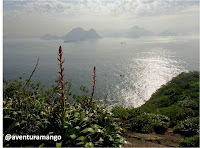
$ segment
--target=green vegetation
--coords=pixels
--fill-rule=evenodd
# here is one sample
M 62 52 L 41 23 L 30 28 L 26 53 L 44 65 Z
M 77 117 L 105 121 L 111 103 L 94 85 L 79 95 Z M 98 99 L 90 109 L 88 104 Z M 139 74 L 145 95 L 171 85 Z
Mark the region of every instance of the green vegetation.
M 149 101 L 148 101 L 142 106 L 140 108 L 142 111 L 152 113 L 165 115 L 171 119 L 171 126 L 173 126 L 177 124 L 177 123 L 190 117 L 195 117 L 199 116 L 199 72 L 190 72 L 188 73 L 182 73 L 176 77 L 175 77 L 169 82 L 156 91 L 152 96 Z
M 62 118 L 62 109 L 59 101 L 50 101 L 43 97 L 48 95 L 49 92 L 53 92 L 53 90 L 42 91 L 34 94 L 31 92 L 35 92 L 31 86 L 30 91 L 26 90 L 22 93 L 15 94 L 8 96 L 6 95 L 3 102 L 4 106 L 3 111 L 4 109 L 4 135 L 8 134 L 15 135 L 45 135 L 49 134 L 54 135 L 62 135 L 62 141 L 24 141 L 16 140 L 4 141 L 4 146 L 38 146 L 42 145 L 46 147 L 47 146 L 56 146 L 58 143 L 64 146 L 119 146 L 126 142 L 122 135 L 122 130 L 118 119 L 114 118 L 112 114 L 106 109 L 88 101 L 88 97 L 84 96 L 78 95 L 80 99 L 84 100 L 84 105 L 87 104 L 87 107 L 82 104 L 78 103 L 70 104 L 66 104 L 65 113 L 64 118 Z M 24 84 L 20 81 L 16 81 L 8 84 L 5 88 L 5 93 L 12 86 L 16 86 L 20 84 L 18 83 Z M 21 87 L 15 87 L 14 92 L 19 92 Z
M 168 118 L 162 115 L 157 115 L 148 113 L 144 113 L 132 119 L 132 121 L 130 123 L 130 127 L 131 131 L 139 132 L 144 133 L 150 133 L 154 131 L 157 133 L 162 134 L 163 134 L 167 131 L 168 127 L 167 123 L 169 120 Z
M 169 118 L 163 115 L 154 114 L 150 113 L 141 112 L 139 109 L 129 108 L 124 108 L 120 106 L 116 106 L 112 108 L 112 112 L 116 118 L 117 117 L 121 119 L 119 120 L 123 122 L 124 127 L 130 131 L 138 132 L 143 133 L 151 133 L 155 131 L 155 132 L 159 134 L 163 134 L 167 131 L 169 123 Z
M 191 117 L 193 118 L 189 118 L 183 121 L 182 121 L 174 127 L 174 132 L 179 133 L 183 135 L 188 137 L 191 136 L 198 134 L 199 134 L 199 117 Z
M 118 106 L 113 107 L 112 111 L 115 117 L 119 117 L 122 123 L 126 123 L 126 128 L 131 131 L 145 133 L 150 133 L 154 131 L 159 134 L 163 134 L 167 131 L 168 127 L 173 128 L 174 132 L 182 135 L 186 137 L 192 137 L 190 138 L 185 138 L 180 141 L 180 146 L 198 146 L 198 136 L 194 136 L 199 134 L 199 72 L 191 72 L 187 73 L 182 73 L 176 77 L 174 77 L 171 81 L 164 85 L 153 94 L 149 101 L 148 100 L 145 104 L 138 108 L 126 108 Z
M 197 135 L 189 138 L 185 138 L 180 141 L 179 144 L 180 147 L 199 147 L 199 135 Z

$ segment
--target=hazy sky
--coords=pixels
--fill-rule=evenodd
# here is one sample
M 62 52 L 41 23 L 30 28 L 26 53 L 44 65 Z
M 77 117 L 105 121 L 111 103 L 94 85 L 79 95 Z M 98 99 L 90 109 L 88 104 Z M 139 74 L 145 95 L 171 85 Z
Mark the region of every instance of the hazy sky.
M 142 27 L 157 33 L 166 30 L 170 30 L 178 32 L 193 33 L 198 33 L 199 23 L 199 0 L 47 0 L 9 0 L 3 0 L 3 27 L 4 35 L 9 34 L 24 34 L 33 35 L 40 34 L 42 35 L 47 33 L 54 34 L 65 34 L 72 29 L 76 27 L 81 27 L 84 29 L 94 28 L 97 32 L 102 33 L 128 29 L 135 25 Z

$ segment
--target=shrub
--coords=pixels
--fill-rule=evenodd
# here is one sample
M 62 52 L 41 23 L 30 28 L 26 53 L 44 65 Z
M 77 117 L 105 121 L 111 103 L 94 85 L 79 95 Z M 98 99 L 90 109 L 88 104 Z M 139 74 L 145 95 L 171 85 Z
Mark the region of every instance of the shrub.
M 195 135 L 195 136 L 187 138 L 182 139 L 179 143 L 179 147 L 199 147 L 199 135 Z
M 165 124 L 161 123 L 156 123 L 158 124 L 154 124 L 154 131 L 158 134 L 164 134 L 167 130 L 168 128 Z
M 179 133 L 182 135 L 187 136 L 187 137 L 195 135 L 199 133 L 199 117 L 192 117 L 194 118 L 189 118 L 185 120 L 180 122 L 178 125 L 173 128 L 174 132 Z
M 161 115 L 152 114 L 146 113 L 144 113 L 134 118 L 130 124 L 130 130 L 132 131 L 146 133 L 150 133 L 154 131 L 161 134 L 164 134 L 167 129 L 168 125 L 169 118 L 165 116 Z
M 125 139 L 121 136 L 122 129 L 121 129 L 117 119 L 113 117 L 111 113 L 105 109 L 101 108 L 97 105 L 94 105 L 92 110 L 89 111 L 82 108 L 81 105 L 75 105 L 71 106 L 71 105 L 66 108 L 66 109 L 64 121 L 60 121 L 62 122 L 60 130 L 62 137 L 63 137 L 62 142 L 62 146 L 108 146 L 117 147 L 125 143 Z
M 121 106 L 115 105 L 117 106 L 112 107 L 112 110 L 111 111 L 115 117 L 120 118 L 121 121 L 126 121 L 130 119 L 130 118 L 134 118 L 139 115 L 140 115 L 140 111 L 138 109 L 132 108 L 126 108 Z

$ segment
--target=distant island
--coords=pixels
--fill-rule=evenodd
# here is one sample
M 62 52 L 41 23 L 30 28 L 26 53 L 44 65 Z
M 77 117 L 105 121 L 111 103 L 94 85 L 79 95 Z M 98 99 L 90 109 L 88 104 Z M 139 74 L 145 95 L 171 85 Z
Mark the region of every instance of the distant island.
M 132 27 L 131 28 L 123 30 L 119 30 L 115 32 L 110 32 L 104 33 L 103 37 L 117 37 L 132 38 L 136 38 L 152 36 L 172 36 L 185 35 L 185 34 L 170 30 L 165 30 L 159 33 L 156 33 L 144 28 L 136 25 Z M 65 43 L 70 42 L 82 41 L 87 40 L 94 40 L 102 38 L 92 27 L 90 30 L 85 30 L 80 27 L 72 29 L 67 35 L 65 35 L 61 36 L 48 34 L 43 35 L 40 39 L 43 40 L 57 40 L 59 39 L 64 40 Z
M 115 32 L 109 33 L 106 34 L 107 37 L 119 37 L 132 38 L 136 38 L 150 36 L 156 35 L 154 33 L 142 27 L 136 25 L 128 29 L 123 30 L 119 30 Z
M 166 30 L 157 35 L 162 36 L 175 36 L 179 35 L 175 32 L 168 30 Z
M 91 29 L 87 31 L 79 27 L 78 28 L 72 29 L 68 34 L 64 36 L 60 36 L 48 34 L 43 35 L 40 39 L 43 40 L 56 40 L 61 39 L 65 41 L 63 42 L 73 42 L 87 40 L 96 39 L 100 39 L 101 37 L 101 36 L 97 34 L 97 32 L 93 29 L 91 27 Z
M 154 35 L 152 32 L 145 29 L 141 27 L 137 26 L 134 26 L 128 30 L 125 34 L 125 37 L 134 38 L 142 37 L 146 36 L 150 36 Z
M 80 41 L 93 39 L 97 39 L 101 38 L 101 36 L 97 34 L 97 32 L 93 29 L 91 29 L 87 31 L 79 27 L 77 28 L 76 28 L 71 31 L 65 36 L 64 37 L 64 42 L 71 42 Z

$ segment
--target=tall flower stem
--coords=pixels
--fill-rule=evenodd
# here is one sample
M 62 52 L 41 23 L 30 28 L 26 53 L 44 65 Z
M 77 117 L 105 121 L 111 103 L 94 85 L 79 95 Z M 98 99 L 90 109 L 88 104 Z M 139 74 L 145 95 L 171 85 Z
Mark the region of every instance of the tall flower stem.
M 96 87 L 95 88 L 96 80 L 96 67 L 94 65 L 93 74 L 93 79 L 92 83 L 93 81 L 92 91 L 90 99 L 90 101 L 92 101 L 94 94 L 95 89 Z
M 65 98 L 64 88 L 65 84 L 63 80 L 64 74 L 63 75 L 64 70 L 63 66 L 64 60 L 62 60 L 62 54 L 63 56 L 62 48 L 60 45 L 59 50 L 58 57 L 59 55 L 58 62 L 59 60 L 58 64 L 60 69 L 61 70 L 57 72 L 60 74 L 60 80 L 59 81 L 60 85 L 60 89 L 61 93 L 60 93 L 62 108 L 64 114 L 65 106 L 65 102 L 64 98 Z

